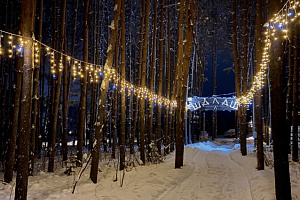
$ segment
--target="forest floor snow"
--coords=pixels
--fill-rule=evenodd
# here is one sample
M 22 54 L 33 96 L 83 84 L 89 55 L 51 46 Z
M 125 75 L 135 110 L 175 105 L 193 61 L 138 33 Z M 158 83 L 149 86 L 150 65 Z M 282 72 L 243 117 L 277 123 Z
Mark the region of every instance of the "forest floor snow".
M 58 167 L 54 173 L 39 172 L 36 176 L 29 177 L 28 194 L 28 199 L 44 199 L 85 200 L 99 199 L 103 200 L 146 199 L 168 199 L 173 200 L 178 199 L 201 200 L 223 199 L 230 200 L 246 200 L 275 199 L 274 180 L 274 174 L 273 169 L 266 167 L 266 170 L 260 171 L 256 171 L 256 159 L 255 155 L 249 146 L 248 156 L 241 156 L 240 151 L 235 148 L 239 147 L 233 143 L 224 141 L 214 143 L 208 142 L 192 144 L 185 147 L 184 156 L 184 166 L 180 169 L 174 169 L 175 152 L 167 156 L 163 162 L 159 164 L 148 164 L 144 166 L 128 167 L 126 171 L 118 172 L 116 182 L 116 160 L 105 159 L 101 162 L 97 185 L 93 184 L 89 178 L 89 166 L 83 174 L 78 183 L 74 194 L 72 194 L 72 186 L 79 170 L 73 175 L 68 176 L 64 174 L 65 168 Z M 300 199 L 300 178 L 299 165 L 292 164 L 291 169 L 291 180 L 293 199 Z M 2 182 L 0 186 L 0 200 L 14 199 L 14 192 L 15 182 L 8 184 Z M 0 177 L 3 181 L 3 174 L 1 171 Z M 123 184 L 121 188 L 122 180 L 123 178 Z

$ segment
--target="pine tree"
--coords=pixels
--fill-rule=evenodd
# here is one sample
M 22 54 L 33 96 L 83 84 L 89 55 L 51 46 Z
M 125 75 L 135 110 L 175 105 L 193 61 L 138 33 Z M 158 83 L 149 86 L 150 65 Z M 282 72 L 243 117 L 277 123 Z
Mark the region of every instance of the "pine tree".
M 32 88 L 33 80 L 32 82 L 33 73 L 32 69 L 34 68 L 33 63 L 33 57 L 34 45 L 32 39 L 31 41 L 24 44 L 24 57 L 20 60 L 22 67 L 22 72 L 23 76 L 22 83 L 21 102 L 20 115 L 20 129 L 18 144 L 17 167 L 17 172 L 15 194 L 15 200 L 23 199 L 21 200 L 27 199 L 28 177 L 29 152 L 30 140 L 31 124 L 32 92 Z M 34 32 L 35 16 L 36 0 L 22 0 L 21 12 L 19 30 L 23 37 L 31 38 Z
M 285 69 L 283 59 L 284 55 L 283 36 L 281 32 L 277 32 L 275 36 L 278 40 L 271 39 L 272 51 L 270 55 L 270 61 L 269 66 L 270 70 L 271 102 L 271 114 L 272 118 L 271 125 L 272 129 L 273 145 L 274 163 L 275 183 L 276 195 L 276 199 L 281 200 L 286 199 L 291 199 L 291 192 L 290 179 L 289 168 L 288 155 L 285 147 L 286 147 L 285 133 L 286 129 L 285 110 L 285 103 L 284 86 L 283 81 L 284 83 Z M 268 1 L 268 14 L 269 18 L 271 18 L 280 10 L 282 5 L 280 0 L 275 0 L 271 1 Z
M 159 66 L 158 73 L 158 95 L 161 96 L 162 96 L 162 85 L 163 67 L 163 63 L 164 59 L 163 50 L 164 36 L 163 31 L 164 9 L 163 0 L 160 0 L 160 13 L 159 28 L 160 26 L 159 35 L 159 63 L 158 68 Z M 157 146 L 159 155 L 161 155 L 162 136 L 161 131 L 162 133 L 162 108 L 159 104 L 158 106 L 157 119 L 157 128 L 156 132 L 157 138 Z
M 255 108 L 254 113 L 255 111 L 255 126 L 257 134 L 257 169 L 260 170 L 264 170 L 264 160 L 263 141 L 263 137 L 262 116 L 262 90 L 258 90 L 255 96 L 254 95 Z M 256 72 L 260 71 L 260 67 L 262 56 L 262 39 L 263 41 L 262 34 L 262 0 L 258 0 L 257 3 L 256 10 L 257 8 L 256 23 Z
M 248 56 L 247 58 L 248 52 L 248 25 L 247 27 L 248 21 L 248 0 L 244 0 L 243 17 L 243 50 L 242 79 L 242 93 L 244 96 L 247 92 L 247 80 L 248 62 Z M 240 127 L 241 128 L 240 139 L 241 148 L 241 152 L 243 156 L 247 155 L 246 143 L 247 121 L 247 110 L 245 107 L 241 107 Z
M 88 39 L 89 31 L 88 22 L 89 6 L 90 0 L 85 0 L 84 7 L 84 29 L 83 56 L 83 66 L 81 74 L 81 91 L 80 102 L 79 115 L 78 119 L 79 121 L 78 132 L 77 153 L 77 166 L 82 166 L 82 158 L 83 138 L 85 125 L 86 117 L 86 104 L 87 84 L 87 72 L 86 70 L 88 66 L 87 67 L 88 57 Z
M 101 84 L 101 93 L 98 108 L 98 113 L 96 123 L 95 134 L 96 134 L 93 142 L 92 157 L 92 162 L 91 166 L 90 177 L 93 183 L 97 183 L 97 182 L 99 155 L 102 133 L 104 125 L 105 111 L 105 107 L 107 95 L 109 84 L 110 71 L 113 61 L 113 57 L 115 53 L 115 45 L 117 41 L 117 37 L 118 33 L 117 30 L 119 18 L 120 14 L 121 0 L 117 0 L 115 4 L 114 11 L 114 17 L 110 27 L 111 28 L 111 32 L 108 51 L 107 52 L 107 58 L 104 67 L 105 75 L 104 79 Z
M 125 100 L 125 88 L 121 97 L 121 114 L 120 118 L 121 122 L 120 139 L 120 170 L 123 170 L 125 167 L 125 130 L 126 120 L 126 116 L 125 107 L 126 109 Z M 121 15 L 120 19 L 121 37 L 121 76 L 125 78 L 125 63 L 126 65 L 125 56 L 125 10 L 125 0 L 122 0 L 121 5 Z
M 293 161 L 297 162 L 299 161 L 298 150 L 298 112 L 299 108 L 298 103 L 298 94 L 299 72 L 298 68 L 299 64 L 299 23 L 296 22 L 295 26 L 294 45 L 294 62 L 293 81 L 293 110 L 292 114 L 293 138 L 293 146 L 292 157 Z
M 145 12 L 146 10 L 144 25 L 145 26 L 144 30 L 143 52 L 142 50 L 143 55 L 142 60 L 141 81 L 141 87 L 144 88 L 146 87 L 146 70 L 147 62 L 148 46 L 149 26 L 149 22 L 150 4 L 150 0 L 146 0 L 146 5 Z M 142 96 L 142 98 L 140 98 L 140 117 L 139 121 L 140 135 L 140 157 L 141 161 L 145 164 L 145 100 Z
M 154 92 L 154 81 L 155 77 L 154 76 L 154 72 L 156 64 L 156 49 L 157 25 L 157 0 L 154 0 L 153 5 L 153 24 L 152 43 L 152 54 L 150 68 L 149 82 L 149 86 L 150 92 Z M 148 148 L 148 152 L 147 157 L 148 155 L 148 161 L 150 161 L 152 154 L 152 145 L 151 145 L 153 138 L 153 129 L 152 125 L 153 121 L 153 105 L 152 101 L 148 101 L 148 118 L 147 122 L 148 138 L 148 142 L 147 146 Z
M 51 139 L 49 143 L 49 155 L 48 172 L 54 172 L 54 166 L 55 148 L 56 138 L 58 119 L 58 111 L 60 103 L 61 84 L 62 82 L 62 74 L 63 62 L 64 56 L 61 55 L 58 59 L 57 70 L 57 80 L 55 88 L 55 94 L 53 109 L 53 113 L 51 119 L 51 128 L 50 137 Z M 66 7 L 66 0 L 63 0 L 62 5 L 61 11 L 62 11 L 61 19 L 60 38 L 60 45 L 59 49 L 62 54 L 64 50 L 65 34 L 65 27 Z

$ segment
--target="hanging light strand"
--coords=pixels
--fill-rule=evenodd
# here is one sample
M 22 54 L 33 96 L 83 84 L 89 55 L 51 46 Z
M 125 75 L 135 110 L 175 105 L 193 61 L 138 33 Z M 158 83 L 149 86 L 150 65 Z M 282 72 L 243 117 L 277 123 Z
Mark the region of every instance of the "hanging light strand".
M 22 55 L 23 51 L 23 45 L 30 41 L 34 41 L 34 61 L 37 65 L 40 61 L 40 53 L 42 48 L 46 49 L 47 54 L 45 55 L 49 56 L 50 68 L 53 77 L 56 77 L 57 72 L 63 72 L 63 58 L 67 56 L 68 63 L 72 66 L 71 69 L 72 76 L 74 79 L 79 78 L 83 78 L 84 74 L 82 69 L 83 65 L 86 66 L 87 76 L 89 76 L 89 81 L 99 83 L 100 78 L 108 78 L 113 84 L 116 88 L 120 88 L 120 91 L 125 94 L 135 94 L 138 98 L 142 98 L 147 99 L 151 102 L 158 105 L 163 105 L 169 107 L 177 107 L 177 101 L 172 101 L 162 96 L 159 96 L 150 91 L 147 87 L 140 87 L 136 86 L 129 82 L 123 77 L 113 68 L 109 68 L 104 70 L 104 66 L 86 62 L 75 58 L 60 52 L 41 42 L 34 39 L 35 38 L 30 38 L 0 30 L 0 54 L 2 53 L 1 44 L 1 38 L 4 34 L 8 35 L 9 53 L 9 57 L 11 58 L 13 54 L 15 46 L 13 43 L 13 37 L 19 38 L 21 42 L 18 49 Z M 119 83 L 120 87 L 116 87 Z M 56 64 L 57 60 L 59 62 Z
M 264 82 L 266 78 L 270 60 L 271 41 L 275 41 L 278 40 L 277 33 L 281 30 L 284 39 L 288 39 L 288 26 L 300 16 L 300 5 L 299 1 L 288 0 L 278 13 L 274 15 L 274 17 L 269 20 L 264 26 L 266 29 L 264 33 L 265 37 L 264 36 L 263 44 L 262 59 L 260 63 L 260 70 L 256 72 L 256 74 L 253 79 L 253 83 L 251 87 L 247 93 L 237 98 L 237 102 L 239 106 L 246 106 L 250 104 L 256 92 L 264 87 Z

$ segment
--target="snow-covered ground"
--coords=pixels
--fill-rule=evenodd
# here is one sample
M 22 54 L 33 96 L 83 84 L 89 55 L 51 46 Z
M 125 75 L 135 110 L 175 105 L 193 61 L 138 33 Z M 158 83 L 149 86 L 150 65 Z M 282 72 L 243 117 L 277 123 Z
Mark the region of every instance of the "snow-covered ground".
M 208 200 L 213 199 L 244 200 L 275 199 L 274 182 L 274 176 L 273 169 L 268 168 L 262 171 L 256 171 L 256 159 L 255 154 L 250 151 L 248 156 L 243 157 L 237 149 L 237 145 L 230 141 L 222 141 L 218 143 L 214 143 L 208 142 L 193 144 L 185 147 L 184 167 L 181 169 L 174 169 L 174 153 L 166 157 L 164 163 L 141 166 L 134 166 L 130 167 L 124 172 L 117 172 L 117 181 L 114 181 L 116 177 L 115 165 L 117 161 L 105 159 L 101 162 L 99 175 L 97 184 L 93 184 L 89 178 L 89 167 L 87 168 L 76 187 L 75 194 L 72 194 L 73 181 L 78 176 L 74 175 L 68 176 L 64 174 L 64 169 L 58 167 L 55 173 L 51 173 L 39 172 L 38 175 L 29 178 L 29 184 L 28 199 L 60 199 L 69 200 L 114 199 L 168 199 L 172 200 L 177 199 L 199 199 Z M 291 164 L 291 180 L 293 199 L 300 199 L 300 169 L 299 165 Z M 15 182 L 8 184 L 1 183 L 0 188 L 0 200 L 13 199 Z M 0 178 L 3 179 L 3 173 L 0 173 Z M 123 178 L 123 187 L 121 182 Z

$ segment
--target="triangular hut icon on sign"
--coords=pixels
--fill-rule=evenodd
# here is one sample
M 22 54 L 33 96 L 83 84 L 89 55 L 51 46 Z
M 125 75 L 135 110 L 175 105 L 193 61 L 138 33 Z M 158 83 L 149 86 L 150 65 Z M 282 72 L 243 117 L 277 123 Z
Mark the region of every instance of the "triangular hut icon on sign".
M 221 104 L 227 106 L 228 106 L 228 102 L 226 98 L 225 101 Z
M 214 105 L 216 101 L 217 104 L 219 104 L 219 103 L 216 98 L 214 98 L 213 103 Z
M 205 98 L 202 104 L 205 106 L 205 105 L 209 105 L 208 101 L 205 99 L 207 98 Z

